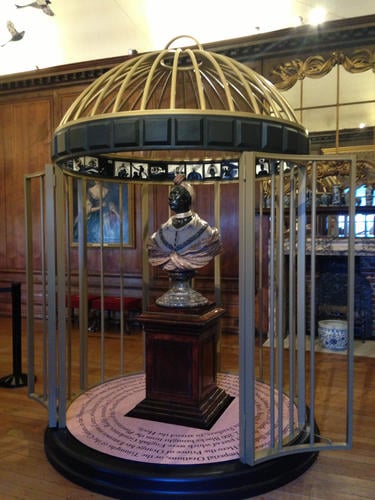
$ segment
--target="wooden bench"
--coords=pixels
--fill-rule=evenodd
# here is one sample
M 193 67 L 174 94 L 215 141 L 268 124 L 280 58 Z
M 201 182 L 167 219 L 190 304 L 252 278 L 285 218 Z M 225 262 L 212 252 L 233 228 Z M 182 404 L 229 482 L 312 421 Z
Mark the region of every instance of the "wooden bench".
M 91 309 L 94 313 L 93 322 L 90 326 L 90 331 L 96 331 L 98 328 L 101 311 L 106 311 L 110 320 L 112 311 L 121 313 L 121 308 L 124 315 L 126 332 L 130 333 L 129 323 L 134 317 L 134 316 L 142 311 L 142 299 L 134 297 L 123 297 L 121 302 L 121 297 L 113 296 L 104 296 L 102 301 L 102 297 L 97 297 L 92 300 L 90 305 Z
M 74 323 L 75 315 L 75 310 L 80 308 L 80 296 L 77 294 L 73 294 L 71 295 L 66 297 L 66 306 L 70 309 L 72 325 Z M 96 295 L 88 295 L 87 298 L 88 311 L 90 314 L 91 307 L 93 300 L 97 299 L 99 297 Z

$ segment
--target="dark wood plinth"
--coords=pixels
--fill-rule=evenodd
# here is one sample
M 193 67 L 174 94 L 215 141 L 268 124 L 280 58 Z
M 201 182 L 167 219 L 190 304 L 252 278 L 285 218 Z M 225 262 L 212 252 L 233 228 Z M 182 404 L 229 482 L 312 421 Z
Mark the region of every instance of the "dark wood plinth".
M 130 411 L 127 416 L 152 420 L 205 429 L 210 429 L 233 399 L 223 390 L 216 386 L 217 362 L 217 344 L 220 326 L 220 319 L 225 310 L 211 305 L 197 309 L 175 309 L 155 307 L 152 311 L 143 314 L 138 318 L 144 324 L 146 339 L 146 398 Z

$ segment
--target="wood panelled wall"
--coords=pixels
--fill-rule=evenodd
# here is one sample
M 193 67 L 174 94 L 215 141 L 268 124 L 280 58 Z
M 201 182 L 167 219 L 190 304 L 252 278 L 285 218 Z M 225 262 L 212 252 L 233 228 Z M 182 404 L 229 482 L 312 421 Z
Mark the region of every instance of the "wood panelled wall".
M 25 264 L 25 225 L 24 176 L 43 171 L 46 165 L 51 163 L 51 140 L 54 132 L 67 108 L 88 84 L 78 86 L 53 88 L 42 91 L 33 91 L 8 94 L 5 98 L 0 95 L 0 169 L 1 181 L 0 215 L 1 219 L 0 234 L 0 286 L 7 286 L 14 281 L 20 282 L 22 286 L 23 310 L 25 310 Z M 222 234 L 224 250 L 222 257 L 222 272 L 225 283 L 224 287 L 225 299 L 233 317 L 229 322 L 236 328 L 238 259 L 238 233 L 237 228 L 238 206 L 238 183 L 222 185 L 221 196 L 221 211 L 222 225 L 220 229 Z M 141 185 L 135 184 L 135 247 L 126 250 L 125 266 L 126 282 L 132 295 L 140 295 L 142 288 L 142 239 L 140 218 L 141 196 Z M 150 233 L 168 218 L 168 186 L 153 187 L 152 194 L 154 208 L 150 223 Z M 196 211 L 211 224 L 214 224 L 213 185 L 208 185 L 196 186 Z M 119 281 L 115 271 L 118 267 L 118 248 L 105 248 L 105 270 L 107 277 L 106 284 L 109 294 L 115 294 Z M 89 251 L 90 286 L 96 291 L 99 286 L 100 257 L 98 249 L 92 247 Z M 213 263 L 198 272 L 202 280 L 201 286 L 208 294 L 212 293 Z M 0 294 L 0 313 L 11 314 L 11 302 L 9 296 Z M 166 285 L 166 274 L 155 270 L 154 274 L 156 286 L 156 290 Z M 40 251 L 36 240 L 35 257 L 37 276 Z M 77 254 L 72 250 L 72 267 L 77 266 Z M 37 286 L 36 301 L 41 301 L 40 292 Z M 40 210 L 35 192 L 35 211 Z
M 83 85 L 72 88 L 51 89 L 40 91 L 34 90 L 30 92 L 17 90 L 4 96 L 0 96 L 0 176 L 1 180 L 0 193 L 0 287 L 6 287 L 12 282 L 20 282 L 22 287 L 22 302 L 25 302 L 25 215 L 24 192 L 24 175 L 44 171 L 46 165 L 51 163 L 51 141 L 53 133 L 69 104 L 78 96 L 85 86 Z M 6 294 L 0 294 L 0 312 L 10 313 L 11 309 L 10 297 Z

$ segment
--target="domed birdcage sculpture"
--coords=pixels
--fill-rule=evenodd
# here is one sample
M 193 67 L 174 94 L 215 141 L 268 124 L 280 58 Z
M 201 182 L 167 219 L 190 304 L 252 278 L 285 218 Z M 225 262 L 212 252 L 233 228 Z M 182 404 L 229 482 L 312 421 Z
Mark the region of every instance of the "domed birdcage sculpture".
M 299 122 L 291 107 L 273 85 L 249 67 L 224 55 L 207 51 L 193 38 L 195 46 L 172 48 L 176 41 L 187 37 L 177 37 L 169 42 L 163 50 L 132 56 L 99 77 L 72 104 L 53 135 L 52 157 L 60 168 L 74 170 L 74 161 L 86 156 L 100 159 L 100 168 L 107 161 L 184 163 L 206 161 L 210 164 L 236 160 L 245 152 L 305 155 L 309 148 L 307 131 Z M 225 311 L 203 298 L 192 323 L 193 313 L 179 310 L 180 302 L 172 302 L 170 293 L 166 304 L 171 311 L 157 310 L 159 324 L 155 327 L 155 310 L 141 315 L 143 324 L 151 325 L 146 333 L 146 367 L 156 380 L 154 386 L 147 385 L 147 380 L 155 381 L 146 373 L 146 398 L 124 416 L 140 419 L 161 414 L 155 421 L 170 422 L 166 417 L 175 419 L 178 410 L 182 427 L 194 416 L 196 428 L 209 429 L 229 406 L 233 398 L 215 386 L 217 343 L 220 317 Z M 223 460 L 207 465 L 207 473 L 201 473 L 201 464 L 191 468 L 188 476 L 186 468 L 163 465 L 157 478 L 150 463 L 133 463 L 93 452 L 89 468 L 80 443 L 69 449 L 72 442 L 62 425 L 57 433 L 52 427 L 46 434 L 46 451 L 51 462 L 68 477 L 94 489 L 101 483 L 102 492 L 113 494 L 145 491 L 145 479 L 154 476 L 147 487 L 149 491 L 164 491 L 194 495 L 199 491 L 216 496 L 216 492 L 241 495 L 264 491 L 285 483 L 303 473 L 315 460 L 317 452 L 308 450 L 303 459 L 291 453 L 291 458 L 273 450 L 274 461 L 262 457 L 257 465 L 248 450 L 241 449 L 241 460 Z M 248 281 L 239 284 L 239 335 L 243 367 L 238 378 L 241 395 L 239 423 L 250 418 L 242 409 L 251 401 L 251 422 L 255 422 L 255 385 L 247 391 L 254 364 L 248 358 L 250 341 L 245 336 L 244 309 L 254 310 L 255 295 L 254 276 L 240 259 L 247 253 L 255 251 L 255 245 L 245 245 L 240 237 L 239 260 Z M 299 426 L 291 430 L 292 442 L 281 433 L 282 417 L 278 423 L 280 445 L 307 443 L 315 431 L 313 418 L 305 425 L 305 406 L 303 400 L 300 405 L 302 410 L 295 419 L 295 407 L 288 402 L 288 410 Z M 171 398 L 170 387 L 176 385 L 173 395 L 181 399 L 181 387 L 192 373 L 199 398 L 203 387 L 207 391 L 197 404 Z M 167 243 L 168 251 L 162 252 L 158 249 L 153 256 L 157 265 L 166 261 L 179 261 L 165 271 L 171 271 L 176 279 L 182 274 L 181 255 L 170 254 L 171 241 L 159 234 Z M 243 186 L 252 184 L 250 179 L 239 176 L 239 227 L 244 228 L 245 200 L 254 199 Z M 115 170 L 104 172 L 87 167 L 70 176 L 85 182 L 84 175 L 110 177 L 119 177 L 119 184 L 126 183 Z M 176 211 L 170 204 L 170 209 L 176 213 L 175 229 L 192 220 L 190 206 Z M 237 162 L 237 170 L 250 171 L 255 175 L 255 158 L 250 162 Z M 241 436 L 241 443 L 250 443 L 255 454 L 255 445 L 250 431 Z M 66 396 L 60 388 L 58 412 L 66 410 Z M 208 257 L 216 257 L 221 249 L 216 237 Z M 186 287 L 175 292 L 172 299 L 186 297 Z M 278 416 L 274 395 L 276 391 L 272 385 L 272 411 Z M 85 245 L 85 232 L 81 231 L 79 250 Z M 250 232 L 256 224 L 246 220 L 246 231 Z M 194 270 L 196 261 L 207 257 L 194 254 Z M 255 328 L 251 328 L 251 343 L 255 338 Z M 190 352 L 200 361 L 190 362 Z M 274 418 L 270 417 L 270 429 L 275 427 Z M 79 285 L 83 291 L 86 285 L 82 278 Z M 142 220 L 148 221 L 151 217 L 142 213 Z M 180 334 L 183 327 L 189 342 Z M 179 362 L 183 355 L 186 359 L 185 365 Z M 80 213 L 83 227 L 84 208 Z M 142 210 L 147 205 L 142 197 Z M 178 247 L 174 238 L 173 252 Z M 81 337 L 86 341 L 86 330 Z M 68 386 L 63 379 L 61 387 Z M 180 368 L 179 378 L 174 376 Z

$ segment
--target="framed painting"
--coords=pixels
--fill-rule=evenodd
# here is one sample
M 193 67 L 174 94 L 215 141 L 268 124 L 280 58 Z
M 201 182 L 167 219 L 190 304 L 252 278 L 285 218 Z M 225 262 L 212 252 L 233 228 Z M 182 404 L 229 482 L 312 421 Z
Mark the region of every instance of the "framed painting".
M 86 232 L 86 241 L 88 246 L 115 246 L 134 247 L 134 185 L 110 180 L 77 178 L 73 177 L 70 180 L 70 202 L 71 212 L 70 216 L 71 226 L 71 241 L 73 245 L 78 245 L 80 228 L 79 221 L 82 213 Z M 82 184 L 81 197 L 77 194 Z

